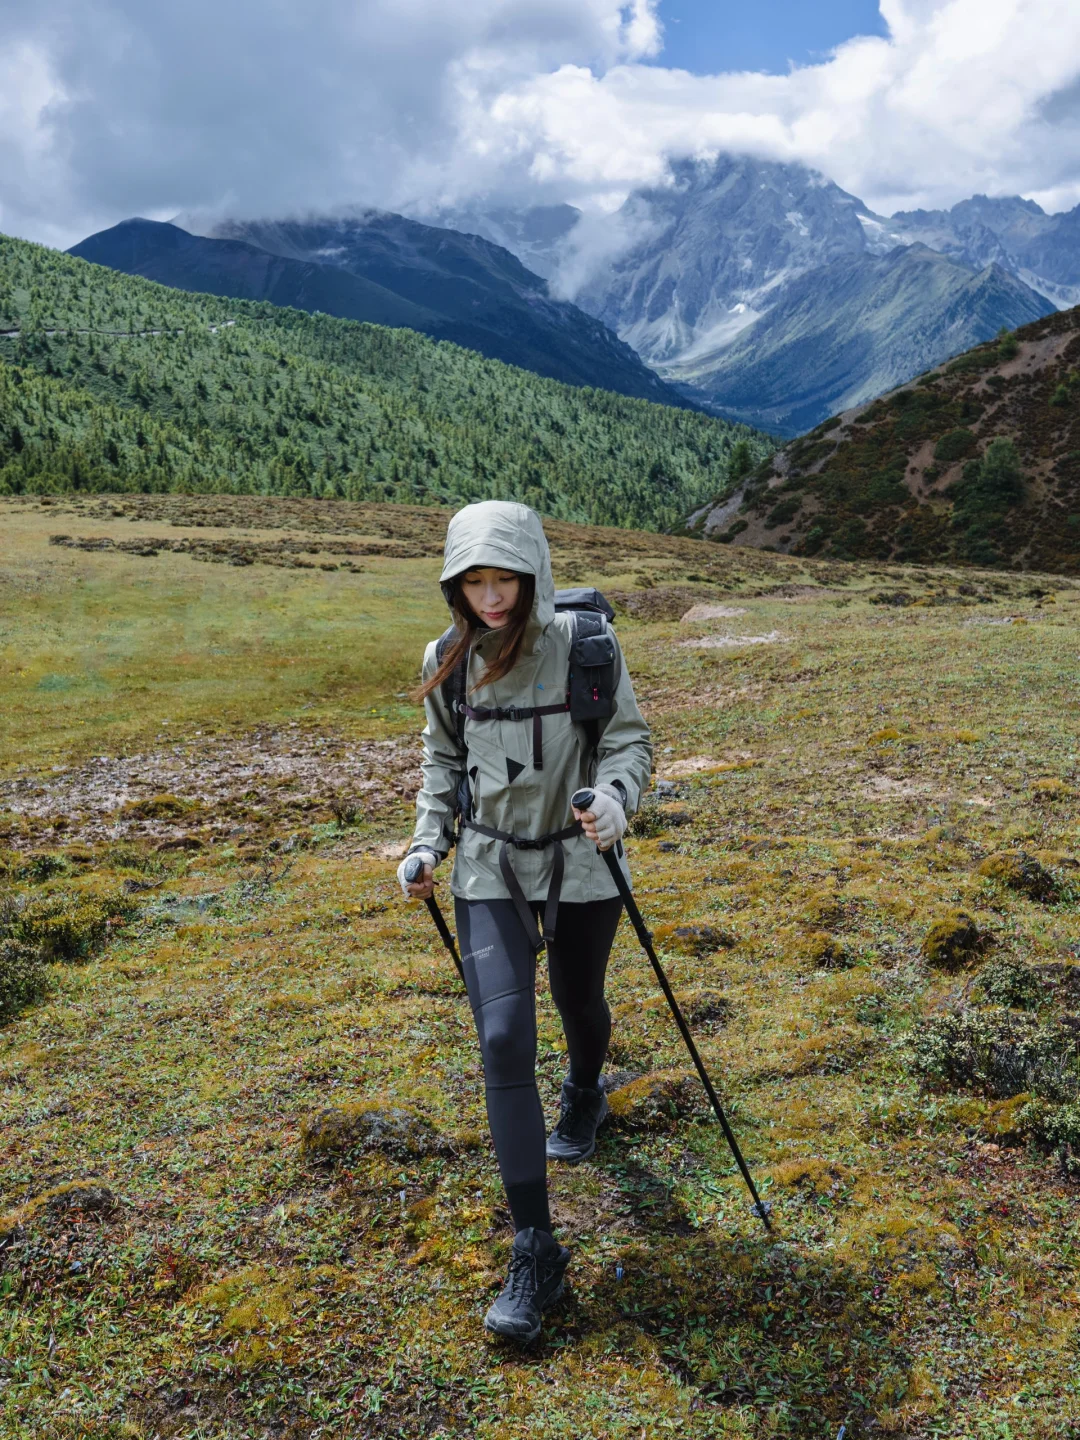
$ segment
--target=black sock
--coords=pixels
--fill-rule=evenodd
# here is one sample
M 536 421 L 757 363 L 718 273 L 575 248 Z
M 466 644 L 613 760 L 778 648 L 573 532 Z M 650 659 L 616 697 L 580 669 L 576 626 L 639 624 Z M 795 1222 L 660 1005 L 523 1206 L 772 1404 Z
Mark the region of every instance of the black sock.
M 516 1232 L 532 1227 L 550 1234 L 552 1229 L 546 1180 L 513 1183 L 506 1186 L 506 1192 Z

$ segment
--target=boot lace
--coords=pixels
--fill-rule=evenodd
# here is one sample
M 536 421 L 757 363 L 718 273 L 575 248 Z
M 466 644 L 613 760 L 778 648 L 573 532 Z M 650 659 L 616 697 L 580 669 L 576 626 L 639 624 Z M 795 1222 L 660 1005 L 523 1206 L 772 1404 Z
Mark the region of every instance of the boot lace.
M 516 1301 L 530 1300 L 538 1288 L 537 1261 L 535 1256 L 525 1251 L 515 1250 L 511 1257 L 507 1285 L 507 1291 L 510 1298 Z
M 589 1136 L 591 1125 L 586 1106 L 563 1098 L 560 1103 L 560 1116 L 555 1128 L 555 1133 L 559 1138 L 572 1142 L 582 1141 Z

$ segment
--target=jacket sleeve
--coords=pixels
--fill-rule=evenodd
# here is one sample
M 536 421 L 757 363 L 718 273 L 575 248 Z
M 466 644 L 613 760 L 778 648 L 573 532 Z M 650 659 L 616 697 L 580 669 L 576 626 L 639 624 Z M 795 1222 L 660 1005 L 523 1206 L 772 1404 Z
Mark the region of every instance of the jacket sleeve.
M 444 858 L 452 847 L 455 797 L 467 762 L 466 753 L 460 748 L 455 723 L 438 689 L 425 698 L 426 723 L 423 733 L 422 785 L 416 800 L 416 819 L 412 847 L 424 846 Z M 422 673 L 424 684 L 437 669 L 435 641 L 425 651 Z
M 628 672 L 620 650 L 618 659 L 619 679 L 615 694 L 615 708 L 601 735 L 598 751 L 598 766 L 595 778 L 596 783 L 618 784 L 626 794 L 625 810 L 628 817 L 635 813 L 650 782 L 652 766 L 652 744 L 650 730 L 639 709 Z

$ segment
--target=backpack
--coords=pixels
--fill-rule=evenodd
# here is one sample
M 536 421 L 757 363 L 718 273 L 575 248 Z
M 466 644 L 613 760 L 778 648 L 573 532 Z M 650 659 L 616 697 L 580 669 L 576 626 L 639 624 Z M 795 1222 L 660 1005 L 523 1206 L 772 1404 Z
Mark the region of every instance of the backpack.
M 555 590 L 555 610 L 572 616 L 573 628 L 565 704 L 547 707 L 513 707 L 508 711 L 496 710 L 474 711 L 467 703 L 468 652 L 440 688 L 443 699 L 455 720 L 459 743 L 464 750 L 465 719 L 530 719 L 539 714 L 569 710 L 572 722 L 583 724 L 594 752 L 598 747 L 604 726 L 614 713 L 614 695 L 620 679 L 619 652 L 609 628 L 614 622 L 614 609 L 602 593 L 592 587 Z M 457 631 L 452 624 L 436 642 L 436 661 L 440 664 Z M 458 811 L 468 818 L 471 807 L 466 794 L 459 794 Z M 534 763 L 542 769 L 542 760 L 539 752 Z M 462 784 L 467 791 L 468 776 Z

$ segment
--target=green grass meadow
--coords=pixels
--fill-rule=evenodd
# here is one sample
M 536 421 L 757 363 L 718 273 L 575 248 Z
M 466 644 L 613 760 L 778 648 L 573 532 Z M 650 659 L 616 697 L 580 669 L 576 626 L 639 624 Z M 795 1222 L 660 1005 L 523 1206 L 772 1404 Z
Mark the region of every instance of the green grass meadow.
M 483 1118 L 482 1078 L 469 1010 L 424 909 L 401 898 L 393 875 L 418 779 L 416 680 L 423 645 L 446 624 L 436 580 L 443 512 L 342 502 L 94 496 L 0 501 L 0 965 L 21 965 L 29 987 L 0 1024 L 0 1436 L 14 1440 L 342 1440 L 346 1437 L 837 1439 L 1041 1440 L 1080 1434 L 1077 1040 L 1080 1029 L 1080 584 L 1054 577 L 801 559 L 642 533 L 549 525 L 558 583 L 595 583 L 607 591 L 669 790 L 648 800 L 628 841 L 636 891 L 776 1222 L 771 1236 L 757 1222 L 628 924 L 620 929 L 612 964 L 614 1119 L 589 1165 L 552 1171 L 553 1215 L 574 1256 L 568 1294 L 531 1348 L 506 1347 L 481 1329 L 513 1239 Z M 540 1095 L 553 1117 L 565 1055 L 545 980 L 540 980 Z

